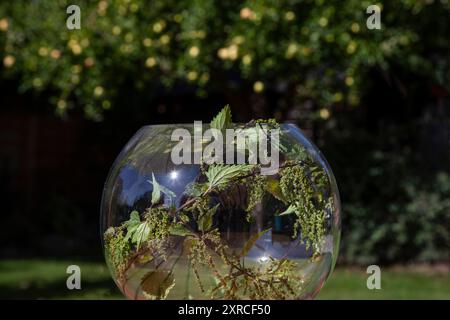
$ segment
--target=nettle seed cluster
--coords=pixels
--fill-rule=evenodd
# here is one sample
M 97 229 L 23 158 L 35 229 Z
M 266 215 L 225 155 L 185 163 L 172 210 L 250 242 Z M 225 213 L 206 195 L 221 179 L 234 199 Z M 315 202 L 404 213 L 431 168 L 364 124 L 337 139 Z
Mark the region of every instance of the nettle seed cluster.
M 284 143 L 281 135 L 280 148 L 284 156 L 279 171 L 275 176 L 261 175 L 261 166 L 242 164 L 236 165 L 214 164 L 210 165 L 202 164 L 198 179 L 186 187 L 184 194 L 186 200 L 178 207 L 165 205 L 164 197 L 174 197 L 172 192 L 158 183 L 153 174 L 151 206 L 141 213 L 134 211 L 130 213 L 130 219 L 117 226 L 108 228 L 104 234 L 105 252 L 119 284 L 124 289 L 129 279 L 129 270 L 138 265 L 151 265 L 151 270 L 141 279 L 140 288 L 144 297 L 148 299 L 165 299 L 176 286 L 173 269 L 158 268 L 171 257 L 173 253 L 181 247 L 182 253 L 188 260 L 200 292 L 212 299 L 296 299 L 304 284 L 304 280 L 298 271 L 298 262 L 286 258 L 276 259 L 269 257 L 265 264 L 245 265 L 244 259 L 260 237 L 263 237 L 270 229 L 251 235 L 241 249 L 229 248 L 215 222 L 220 214 L 228 209 L 226 205 L 239 206 L 246 214 L 244 222 L 252 223 L 254 208 L 268 198 L 274 199 L 285 209 L 273 214 L 279 216 L 288 216 L 296 221 L 291 231 L 292 241 L 305 244 L 307 249 L 312 252 L 312 260 L 320 254 L 326 232 L 326 223 L 333 205 L 330 193 L 330 185 L 327 174 L 307 156 L 304 149 Z M 231 119 L 228 107 L 225 107 L 212 122 L 211 126 L 222 130 L 231 126 Z M 215 281 L 214 287 L 206 286 L 200 274 L 204 268 L 210 269 Z M 236 202 L 220 201 L 241 190 L 245 190 L 245 201 Z M 274 120 L 264 121 L 250 121 L 251 125 L 265 124 L 271 126 L 279 126 Z

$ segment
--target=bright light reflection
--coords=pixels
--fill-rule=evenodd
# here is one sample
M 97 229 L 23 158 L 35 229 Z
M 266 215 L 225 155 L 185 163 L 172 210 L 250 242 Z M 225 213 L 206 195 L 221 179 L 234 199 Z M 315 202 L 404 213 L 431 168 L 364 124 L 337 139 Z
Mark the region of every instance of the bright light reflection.
M 178 172 L 174 170 L 170 172 L 170 177 L 172 180 L 176 180 L 178 177 Z
M 264 263 L 268 261 L 269 259 L 269 257 L 265 256 L 263 256 L 259 258 L 259 261 L 262 263 Z

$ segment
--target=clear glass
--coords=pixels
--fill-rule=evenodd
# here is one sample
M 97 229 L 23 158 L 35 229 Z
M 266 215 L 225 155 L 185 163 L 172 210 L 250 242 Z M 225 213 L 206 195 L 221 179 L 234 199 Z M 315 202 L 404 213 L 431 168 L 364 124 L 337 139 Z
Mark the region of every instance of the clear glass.
M 157 182 L 175 194 L 173 198 L 164 198 L 163 204 L 170 205 L 174 213 L 193 197 L 186 194 L 187 186 L 196 181 L 202 181 L 202 167 L 197 164 L 187 164 L 175 165 L 171 159 L 171 150 L 177 143 L 170 140 L 173 129 L 184 128 L 193 134 L 193 125 L 156 125 L 143 127 L 134 135 L 121 152 L 114 163 L 105 183 L 101 207 L 101 231 L 107 264 L 116 283 L 125 296 L 130 299 L 295 299 L 310 299 L 316 296 L 333 270 L 338 254 L 340 235 L 340 202 L 338 190 L 332 171 L 320 151 L 294 124 L 281 124 L 280 140 L 280 166 L 286 161 L 294 161 L 304 167 L 307 179 L 311 178 L 311 190 L 316 190 L 313 177 L 315 172 L 322 172 L 326 177 L 326 186 L 320 189 L 319 199 L 329 199 L 329 203 L 323 211 L 322 231 L 315 245 L 309 245 L 300 222 L 298 235 L 294 232 L 297 214 L 279 214 L 287 209 L 287 204 L 268 192 L 251 211 L 249 220 L 244 209 L 249 197 L 245 187 L 236 183 L 227 189 L 213 195 L 218 206 L 210 230 L 217 230 L 223 251 L 206 248 L 205 261 L 193 262 L 189 239 L 196 238 L 191 235 L 169 235 L 164 244 L 165 254 L 160 256 L 155 246 L 143 252 L 144 243 L 138 251 L 135 244 L 128 244 L 124 261 L 115 261 L 105 239 L 107 232 L 129 220 L 131 212 L 137 211 L 143 220 L 143 212 L 152 206 L 153 174 Z M 200 234 L 196 219 L 191 218 L 189 229 Z M 269 177 L 276 186 L 280 180 L 280 173 Z M 303 217 L 312 217 L 312 213 L 305 209 Z M 122 238 L 127 230 L 116 231 Z M 118 276 L 118 265 L 122 266 L 121 277 Z

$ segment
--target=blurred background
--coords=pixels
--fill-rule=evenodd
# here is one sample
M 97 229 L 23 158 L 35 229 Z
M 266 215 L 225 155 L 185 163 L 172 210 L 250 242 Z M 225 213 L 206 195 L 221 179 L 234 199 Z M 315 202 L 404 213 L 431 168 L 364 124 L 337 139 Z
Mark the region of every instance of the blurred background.
M 112 0 L 108 1 L 16 0 L 0 2 L 0 189 L 1 209 L 0 256 L 0 298 L 120 298 L 103 261 L 99 228 L 99 208 L 103 185 L 113 161 L 130 137 L 143 125 L 161 123 L 184 123 L 196 120 L 208 121 L 226 104 L 230 104 L 236 123 L 256 118 L 269 118 L 297 123 L 324 153 L 336 176 L 341 193 L 343 212 L 341 251 L 337 269 L 318 298 L 433 298 L 450 299 L 449 257 L 450 253 L 450 0 L 405 0 L 373 2 L 356 0 L 255 0 L 251 1 L 173 0 Z M 82 267 L 82 291 L 66 290 L 66 266 L 76 263 Z M 379 264 L 382 270 L 382 290 L 367 290 L 365 269 L 371 264 Z M 68 30 L 66 8 L 73 3 L 81 8 L 81 29 Z M 376 4 L 381 10 L 381 30 L 366 28 L 367 7 Z

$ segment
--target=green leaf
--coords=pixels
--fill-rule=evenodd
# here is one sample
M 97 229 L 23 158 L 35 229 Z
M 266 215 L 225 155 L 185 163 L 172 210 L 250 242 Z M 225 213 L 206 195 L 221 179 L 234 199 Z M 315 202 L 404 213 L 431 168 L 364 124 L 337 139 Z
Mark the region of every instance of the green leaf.
M 168 197 L 170 201 L 177 196 L 176 195 L 176 194 L 165 186 L 161 185 L 157 182 L 153 173 L 152 174 L 152 181 L 148 180 L 147 181 L 151 184 L 153 185 L 152 200 L 152 204 L 157 204 L 161 199 L 161 193 Z
M 130 219 L 124 223 L 127 225 L 127 226 L 139 224 L 140 222 L 140 217 L 138 211 L 135 210 L 130 213 Z
M 160 201 L 161 197 L 161 189 L 159 184 L 156 180 L 153 172 L 152 174 L 152 186 L 153 184 L 152 198 L 151 203 L 154 204 L 158 203 Z
M 229 106 L 230 105 L 226 105 L 217 115 L 211 122 L 210 124 L 210 128 L 212 128 L 217 129 L 222 131 L 226 129 L 231 127 L 232 123 L 232 119 L 231 110 Z
M 175 279 L 172 273 L 168 271 L 164 270 L 154 270 L 149 272 L 142 278 L 141 283 L 141 287 L 144 297 L 150 300 L 165 299 L 170 291 L 175 285 Z
M 198 223 L 199 230 L 205 232 L 210 230 L 213 224 L 213 218 L 220 204 L 217 204 L 217 205 L 203 213 L 199 216 Z
M 130 216 L 129 220 L 125 221 L 124 224 L 127 230 L 127 233 L 124 239 L 124 241 L 128 241 L 131 237 L 132 238 L 137 229 L 141 222 L 140 220 L 139 213 L 136 211 L 132 211 L 130 215 Z
M 285 211 L 279 214 L 278 215 L 278 216 L 282 216 L 294 213 L 297 211 L 297 207 L 294 205 L 290 205 Z
M 185 190 L 184 193 L 189 196 L 198 197 L 205 193 L 206 192 L 208 188 L 208 184 L 204 183 L 203 183 L 194 182 L 187 185 Z
M 169 231 L 171 235 L 180 236 L 184 236 L 195 235 L 190 231 L 189 231 L 186 227 L 181 224 L 176 224 L 171 226 Z
M 171 200 L 171 199 L 176 197 L 176 194 L 174 192 L 162 185 L 159 185 L 161 192 Z
M 208 170 L 205 174 L 207 176 L 210 188 L 219 187 L 225 185 L 234 179 L 244 174 L 253 169 L 254 165 L 247 165 L 243 164 L 237 165 L 224 165 L 221 164 L 217 165 L 211 165 Z
M 271 229 L 272 228 L 268 228 L 268 229 L 262 231 L 258 233 L 252 235 L 249 239 L 245 244 L 241 252 L 240 256 L 242 257 L 246 256 L 251 249 L 259 238 L 261 237 Z
M 138 251 L 141 245 L 141 244 L 147 240 L 148 240 L 150 233 L 150 228 L 147 222 L 143 222 L 138 225 L 132 237 L 132 242 L 136 245 Z

